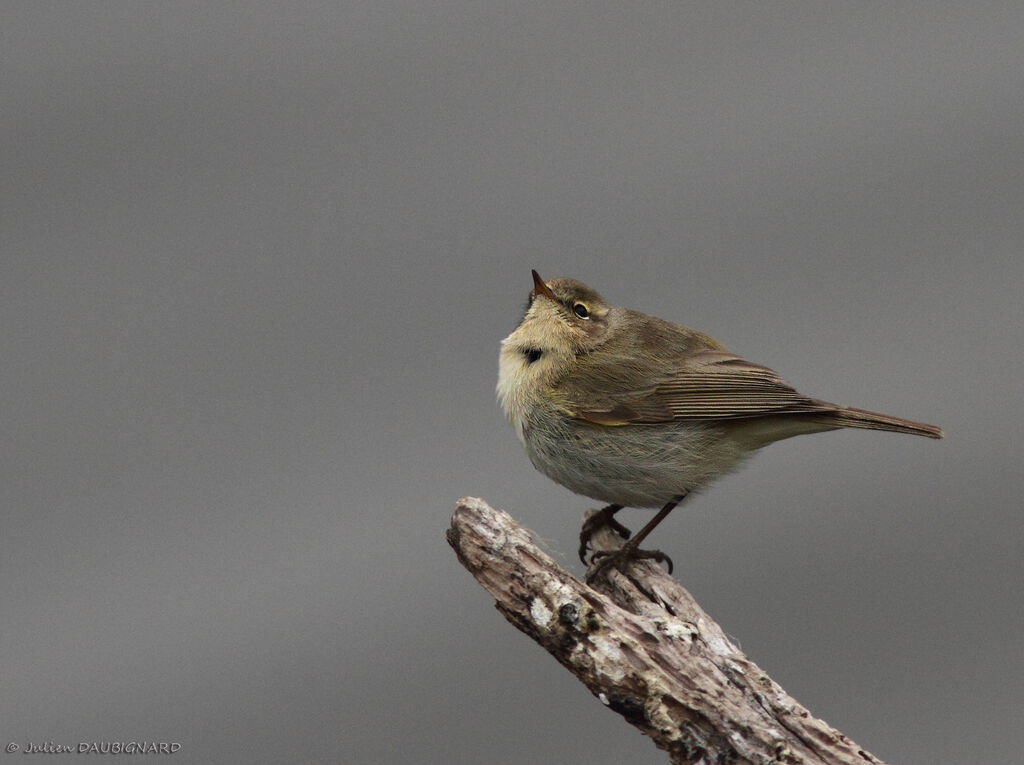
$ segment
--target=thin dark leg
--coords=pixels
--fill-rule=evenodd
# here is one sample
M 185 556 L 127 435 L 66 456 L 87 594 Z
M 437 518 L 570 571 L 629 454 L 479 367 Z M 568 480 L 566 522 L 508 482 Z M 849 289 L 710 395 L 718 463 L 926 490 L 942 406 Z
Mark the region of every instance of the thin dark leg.
M 671 500 L 631 539 L 624 544 L 622 548 L 614 552 L 596 552 L 591 560 L 601 559 L 587 578 L 590 580 L 610 565 L 618 566 L 627 562 L 631 559 L 650 559 L 667 563 L 669 573 L 672 573 L 673 567 L 671 559 L 659 550 L 639 550 L 638 546 L 668 515 L 687 495 L 683 494 L 675 497 Z
M 634 549 L 652 532 L 685 497 L 687 495 L 683 494 L 675 497 L 668 502 L 631 540 L 624 545 L 623 550 L 627 547 Z
M 613 516 L 624 506 L 611 504 L 591 516 L 584 522 L 580 534 L 580 546 L 578 551 L 581 562 L 586 563 L 586 555 L 592 535 L 598 529 L 606 526 L 611 528 L 624 539 L 628 539 L 630 535 L 630 530 L 616 520 Z

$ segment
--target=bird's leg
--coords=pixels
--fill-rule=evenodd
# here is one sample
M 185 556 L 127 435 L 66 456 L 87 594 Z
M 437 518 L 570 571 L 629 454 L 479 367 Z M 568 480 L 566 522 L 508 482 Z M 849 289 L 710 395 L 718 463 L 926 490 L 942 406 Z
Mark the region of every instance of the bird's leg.
M 592 535 L 598 528 L 609 527 L 617 533 L 624 539 L 628 539 L 631 532 L 614 518 L 615 513 L 624 507 L 616 504 L 610 504 L 599 511 L 590 515 L 584 522 L 580 534 L 579 559 L 586 565 L 586 555 Z
M 618 551 L 596 551 L 591 558 L 593 569 L 587 576 L 587 581 L 592 581 L 609 566 L 614 566 L 619 569 L 633 559 L 648 559 L 667 563 L 668 573 L 673 573 L 673 563 L 667 555 L 658 550 L 644 550 L 638 549 L 639 544 L 653 531 L 684 498 L 686 493 L 675 497 L 671 500 L 631 539 L 624 544 Z

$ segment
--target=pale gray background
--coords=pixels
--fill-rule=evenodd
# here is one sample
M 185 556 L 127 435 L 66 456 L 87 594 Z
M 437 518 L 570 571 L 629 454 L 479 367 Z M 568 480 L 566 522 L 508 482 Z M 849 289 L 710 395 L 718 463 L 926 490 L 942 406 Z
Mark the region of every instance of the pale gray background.
M 1019 762 L 1024 745 L 1021 466 L 1024 209 L 1024 7 L 1019 3 L 802 3 L 211 3 L 4 3 L 0 17 L 2 527 L 0 531 L 0 743 L 159 740 L 182 743 L 174 762 L 664 762 L 657 751 L 502 618 L 450 552 L 443 535 L 457 497 L 473 493 L 511 511 L 571 567 L 580 517 L 590 503 L 534 473 L 494 400 L 498 344 L 517 322 L 534 266 L 545 276 L 574 275 L 620 303 L 706 330 L 746 357 L 771 365 L 807 393 L 944 425 L 946 442 L 866 432 L 821 435 L 778 444 L 668 520 L 655 537 L 699 600 L 765 669 L 810 708 L 892 763 Z

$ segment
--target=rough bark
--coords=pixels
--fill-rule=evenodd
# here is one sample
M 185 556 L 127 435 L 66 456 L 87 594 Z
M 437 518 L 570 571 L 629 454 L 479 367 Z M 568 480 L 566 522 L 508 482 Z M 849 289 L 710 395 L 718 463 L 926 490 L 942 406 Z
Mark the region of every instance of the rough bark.
M 844 765 L 882 762 L 826 723 L 812 716 L 731 642 L 720 627 L 703 611 L 686 590 L 657 565 L 643 560 L 630 563 L 627 575 L 610 568 L 589 586 L 558 566 L 508 514 L 475 497 L 459 500 L 447 537 L 462 564 L 496 600 L 496 606 L 510 622 L 541 645 L 589 688 L 598 699 L 648 736 L 677 763 L 790 763 Z M 592 542 L 597 549 L 614 549 L 622 544 L 614 534 L 598 532 Z

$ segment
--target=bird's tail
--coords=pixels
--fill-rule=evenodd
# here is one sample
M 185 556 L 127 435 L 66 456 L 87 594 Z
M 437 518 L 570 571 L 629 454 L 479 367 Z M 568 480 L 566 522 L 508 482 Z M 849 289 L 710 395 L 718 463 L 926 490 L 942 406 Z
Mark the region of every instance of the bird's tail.
M 814 417 L 816 421 L 838 427 L 869 429 L 904 433 L 938 439 L 943 438 L 943 432 L 939 427 L 906 419 L 861 409 L 831 405 L 835 408 L 825 416 Z

